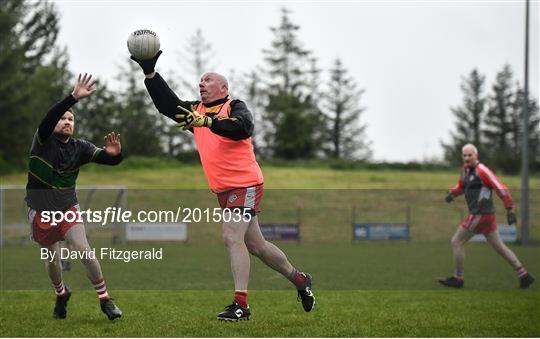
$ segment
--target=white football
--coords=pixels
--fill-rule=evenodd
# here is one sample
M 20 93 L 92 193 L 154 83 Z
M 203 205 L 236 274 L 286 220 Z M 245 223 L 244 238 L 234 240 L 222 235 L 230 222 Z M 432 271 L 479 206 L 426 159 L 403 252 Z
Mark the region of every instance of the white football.
M 127 46 L 130 53 L 134 58 L 141 60 L 146 60 L 150 59 L 155 56 L 158 52 L 160 48 L 160 43 L 159 38 L 156 33 L 150 30 L 146 29 L 141 29 L 135 31 L 131 33 L 127 41 Z

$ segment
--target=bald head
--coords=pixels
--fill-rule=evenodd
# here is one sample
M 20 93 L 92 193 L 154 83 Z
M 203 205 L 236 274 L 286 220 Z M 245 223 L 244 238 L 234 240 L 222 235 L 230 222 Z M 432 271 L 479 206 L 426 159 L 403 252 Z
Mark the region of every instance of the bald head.
M 471 144 L 467 144 L 462 147 L 462 156 L 464 164 L 464 165 L 469 166 L 475 166 L 478 161 L 478 151 L 475 145 Z
M 214 72 L 208 72 L 202 75 L 199 85 L 200 95 L 201 101 L 205 104 L 207 104 L 226 97 L 228 96 L 228 88 L 229 88 L 227 79 L 222 75 L 218 73 Z

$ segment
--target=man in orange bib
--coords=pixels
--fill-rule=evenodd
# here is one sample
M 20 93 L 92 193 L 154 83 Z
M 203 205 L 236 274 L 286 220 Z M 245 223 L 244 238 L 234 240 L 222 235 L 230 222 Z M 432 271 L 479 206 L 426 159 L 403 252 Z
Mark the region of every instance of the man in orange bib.
M 311 311 L 315 304 L 315 298 L 311 290 L 312 278 L 310 274 L 299 271 L 291 265 L 286 256 L 279 248 L 264 239 L 258 223 L 257 215 L 260 211 L 259 205 L 263 194 L 263 175 L 255 157 L 251 137 L 254 128 L 252 115 L 243 101 L 230 99 L 228 83 L 225 77 L 215 72 L 204 73 L 199 83 L 200 101 L 181 101 L 154 68 L 157 61 L 162 52 L 160 50 L 155 57 L 149 60 L 132 59 L 140 65 L 145 74 L 145 85 L 158 111 L 177 122 L 183 129 L 192 131 L 204 171 L 211 190 L 216 194 L 220 205 L 224 212 L 243 216 L 239 218 L 223 218 L 232 221 L 224 222 L 222 226 L 222 236 L 229 253 L 235 288 L 233 304 L 227 306 L 224 311 L 218 314 L 218 319 L 230 321 L 249 320 L 251 312 L 247 302 L 247 291 L 250 267 L 250 253 L 258 257 L 268 266 L 288 278 L 296 287 L 305 312 Z

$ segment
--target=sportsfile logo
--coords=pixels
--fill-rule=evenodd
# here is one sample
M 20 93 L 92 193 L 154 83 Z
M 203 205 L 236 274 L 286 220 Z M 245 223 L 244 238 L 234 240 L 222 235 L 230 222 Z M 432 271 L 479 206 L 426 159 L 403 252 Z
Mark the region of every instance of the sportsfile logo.
M 196 223 L 203 222 L 210 223 L 251 221 L 252 215 L 248 208 L 189 208 L 179 206 L 176 211 L 171 210 L 149 211 L 138 211 L 135 215 L 132 211 L 121 208 L 113 207 L 108 207 L 104 210 L 80 210 L 78 206 L 65 212 L 57 211 L 42 211 L 39 218 L 41 222 L 52 226 L 56 226 L 60 223 L 64 222 L 73 223 L 96 223 L 104 226 L 110 223 L 127 223 L 131 222 L 146 223 Z

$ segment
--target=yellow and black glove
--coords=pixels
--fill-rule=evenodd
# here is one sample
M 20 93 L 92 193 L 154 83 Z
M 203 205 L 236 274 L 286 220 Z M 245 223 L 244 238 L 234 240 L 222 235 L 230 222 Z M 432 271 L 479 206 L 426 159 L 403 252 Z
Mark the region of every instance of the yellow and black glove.
M 176 123 L 177 127 L 181 127 L 184 130 L 188 130 L 192 128 L 199 127 L 211 127 L 212 123 L 212 119 L 211 118 L 201 114 L 197 111 L 192 111 L 185 108 L 181 106 L 176 106 L 181 110 L 186 113 L 182 114 L 176 114 L 175 117 L 183 121 Z

